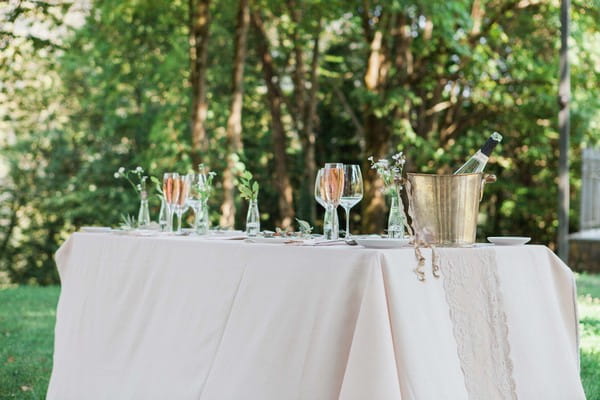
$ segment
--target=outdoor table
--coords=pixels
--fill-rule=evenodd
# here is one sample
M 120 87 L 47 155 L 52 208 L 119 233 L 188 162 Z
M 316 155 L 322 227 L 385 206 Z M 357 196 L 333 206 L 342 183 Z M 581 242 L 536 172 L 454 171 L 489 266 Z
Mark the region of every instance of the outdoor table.
M 356 399 L 455 399 L 585 399 L 579 376 L 578 328 L 575 284 L 571 270 L 544 246 L 479 246 L 468 248 L 424 249 L 426 281 L 417 280 L 415 250 L 411 247 L 381 250 L 350 246 L 309 246 L 251 243 L 241 241 L 175 236 L 132 236 L 109 233 L 74 233 L 55 254 L 62 286 L 57 312 L 54 359 L 47 400 L 140 399 L 213 399 L 217 400 Z M 432 254 L 440 263 L 441 277 L 432 276 Z

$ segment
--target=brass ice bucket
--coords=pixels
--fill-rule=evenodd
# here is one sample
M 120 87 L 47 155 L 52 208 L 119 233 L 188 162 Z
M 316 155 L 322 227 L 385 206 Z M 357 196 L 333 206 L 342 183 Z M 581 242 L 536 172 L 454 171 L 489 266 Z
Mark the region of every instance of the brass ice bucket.
M 422 174 L 408 173 L 408 181 L 406 186 L 409 203 L 409 213 L 412 218 L 412 226 L 417 239 L 432 245 L 443 246 L 469 246 L 475 243 L 479 204 L 483 194 L 483 187 L 486 182 L 495 182 L 495 176 L 491 175 L 483 177 L 482 173 L 449 175 Z

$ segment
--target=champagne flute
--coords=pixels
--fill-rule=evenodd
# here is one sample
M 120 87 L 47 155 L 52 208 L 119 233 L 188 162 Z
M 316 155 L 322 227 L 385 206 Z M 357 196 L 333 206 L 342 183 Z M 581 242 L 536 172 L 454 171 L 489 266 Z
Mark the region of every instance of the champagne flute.
M 175 210 L 179 195 L 179 173 L 165 173 L 163 176 L 163 193 L 167 208 L 167 232 L 173 233 L 173 218 Z
M 344 165 L 344 182 L 342 195 L 340 201 L 340 205 L 344 208 L 346 216 L 346 224 L 345 239 L 350 239 L 351 236 L 350 231 L 350 219 L 349 217 L 350 209 L 363 199 L 363 183 L 361 171 L 359 165 Z
M 339 232 L 339 222 L 337 214 L 338 213 L 332 214 L 325 201 L 323 197 L 323 168 L 320 168 L 317 173 L 315 184 L 315 192 L 314 194 L 316 202 L 320 205 L 325 209 L 325 213 L 323 221 L 323 234 L 326 239 L 330 239 L 332 235 L 337 235 L 337 232 Z M 331 222 L 333 219 L 333 233 L 331 230 Z
M 175 209 L 178 219 L 178 225 L 176 233 L 178 234 L 182 234 L 182 216 L 186 209 L 186 202 L 189 195 L 190 187 L 190 182 L 187 175 L 182 175 L 175 181 L 177 184 L 177 189 L 179 190 L 179 194 L 177 198 Z
M 321 184 L 321 194 L 329 210 L 332 214 L 337 212 L 337 208 L 340 202 L 344 187 L 344 171 L 343 164 L 339 163 L 327 163 L 323 169 L 323 174 Z M 338 240 L 338 233 L 334 230 L 333 217 L 329 223 L 329 228 L 332 233 L 331 240 Z

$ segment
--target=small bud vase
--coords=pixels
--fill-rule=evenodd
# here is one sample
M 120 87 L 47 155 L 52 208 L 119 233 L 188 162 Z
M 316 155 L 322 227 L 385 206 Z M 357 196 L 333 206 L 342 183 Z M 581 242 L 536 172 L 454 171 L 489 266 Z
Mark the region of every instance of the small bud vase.
M 404 238 L 404 215 L 402 207 L 403 207 L 401 199 L 398 193 L 394 192 L 391 196 L 391 201 L 388 219 L 388 238 Z
M 199 207 L 195 217 L 195 221 L 194 225 L 196 234 L 201 235 L 205 235 L 209 233 L 210 225 L 209 210 L 208 203 L 208 199 L 200 200 Z
M 257 200 L 250 200 L 246 220 L 246 233 L 249 237 L 253 237 L 257 236 L 260 231 L 260 217 Z
M 147 193 L 145 190 L 140 193 L 140 205 L 138 213 L 137 223 L 137 227 L 140 228 L 146 227 L 150 225 L 150 215 L 149 211 Z

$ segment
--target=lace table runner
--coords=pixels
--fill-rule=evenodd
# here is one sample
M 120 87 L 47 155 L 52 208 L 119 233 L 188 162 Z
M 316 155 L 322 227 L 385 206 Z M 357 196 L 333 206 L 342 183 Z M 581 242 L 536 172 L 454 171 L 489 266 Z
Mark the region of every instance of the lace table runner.
M 510 346 L 508 340 L 508 328 L 498 276 L 495 252 L 493 248 L 482 248 L 459 252 L 455 249 L 438 249 L 440 258 L 444 287 L 458 353 L 469 399 L 476 400 L 517 399 L 515 383 L 513 376 L 513 366 L 510 356 Z

